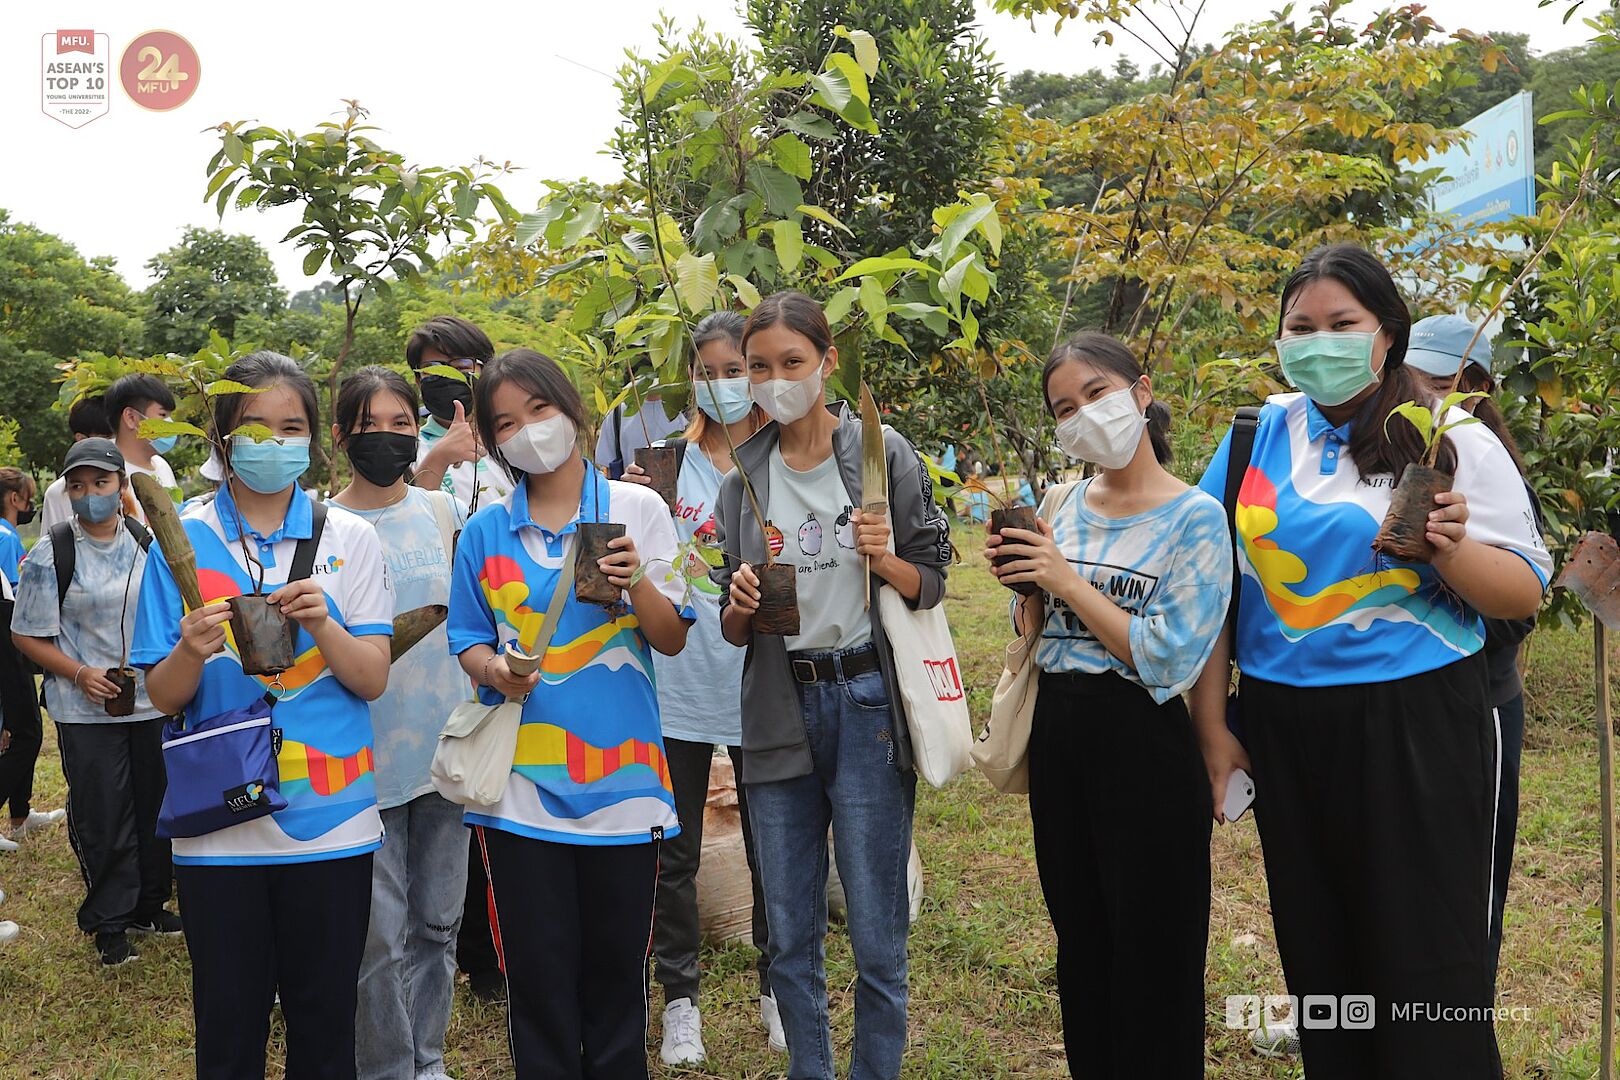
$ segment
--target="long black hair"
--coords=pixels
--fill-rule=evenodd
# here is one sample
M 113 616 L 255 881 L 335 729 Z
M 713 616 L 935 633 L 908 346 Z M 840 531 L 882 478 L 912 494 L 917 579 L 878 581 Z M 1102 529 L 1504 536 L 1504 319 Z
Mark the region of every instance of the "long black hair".
M 379 391 L 391 392 L 407 405 L 410 417 L 416 422 L 420 406 L 418 397 L 412 384 L 397 371 L 377 365 L 368 365 L 355 371 L 343 379 L 334 408 L 334 422 L 340 432 L 340 443 L 346 441 L 354 432 L 356 427 L 370 419 L 371 401 Z
M 495 439 L 493 395 L 500 386 L 510 380 L 528 393 L 554 405 L 574 424 L 577 438 L 582 438 L 586 423 L 583 401 L 577 389 L 557 362 L 544 354 L 525 348 L 514 348 L 496 357 L 485 366 L 475 385 L 474 416 L 483 446 L 500 462 L 514 481 L 524 474 L 507 462 L 500 452 Z
M 1481 364 L 1471 361 L 1466 365 L 1458 390 L 1465 392 L 1482 392 L 1488 396 L 1476 400 L 1473 415 L 1498 438 L 1513 460 L 1521 476 L 1526 476 L 1526 469 L 1521 451 L 1509 430 L 1506 419 L 1490 395 L 1495 390 L 1495 381 Z
M 1145 372 L 1135 355 L 1122 343 L 1108 334 L 1081 331 L 1053 349 L 1042 371 L 1043 394 L 1048 412 L 1053 412 L 1048 386 L 1050 379 L 1056 369 L 1066 363 L 1081 363 L 1124 379 L 1128 386 L 1134 386 L 1143 376 Z M 1157 460 L 1163 466 L 1173 458 L 1168 432 L 1171 415 L 1167 407 L 1155 397 L 1148 405 L 1146 413 L 1150 442 Z
M 1362 476 L 1388 474 L 1398 480 L 1407 465 L 1419 462 L 1425 454 L 1423 438 L 1412 425 L 1399 418 L 1385 425 L 1393 408 L 1406 401 L 1433 405 L 1433 394 L 1404 364 L 1412 325 L 1411 314 L 1387 268 L 1374 254 L 1354 244 L 1338 244 L 1314 249 L 1283 285 L 1277 331 L 1280 338 L 1292 300 L 1306 285 L 1328 278 L 1344 286 L 1365 309 L 1377 316 L 1390 341 L 1377 391 L 1359 408 L 1353 417 L 1349 451 Z M 1448 474 L 1456 469 L 1456 454 L 1449 437 L 1442 440 L 1435 466 Z

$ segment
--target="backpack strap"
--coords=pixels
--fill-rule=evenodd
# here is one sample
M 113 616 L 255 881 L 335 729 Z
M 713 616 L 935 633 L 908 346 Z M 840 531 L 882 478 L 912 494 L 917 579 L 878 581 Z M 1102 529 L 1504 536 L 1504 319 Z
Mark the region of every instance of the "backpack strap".
M 327 508 L 324 503 L 311 499 L 311 536 L 298 542 L 287 579 L 288 583 L 307 578 L 311 575 L 327 516 Z
M 1233 582 L 1227 618 L 1228 624 L 1235 628 L 1241 593 L 1241 575 L 1238 554 L 1239 539 L 1237 531 L 1236 514 L 1237 501 L 1242 482 L 1250 463 L 1261 409 L 1254 406 L 1243 406 L 1236 410 L 1233 422 L 1225 481 L 1223 501 L 1233 546 Z
M 53 525 L 48 533 L 53 554 L 57 586 L 59 608 L 64 602 L 75 572 L 76 560 L 76 549 L 70 521 L 61 521 Z
M 123 520 L 126 531 L 136 540 L 142 551 L 149 551 L 153 538 L 152 534 L 147 527 L 133 517 L 125 516 Z
M 49 534 L 56 574 L 59 608 L 64 601 L 71 584 L 76 566 L 76 546 L 70 521 L 63 521 L 52 525 Z M 149 550 L 153 537 L 149 530 L 135 518 L 125 515 L 123 521 L 125 530 L 135 539 L 143 552 Z

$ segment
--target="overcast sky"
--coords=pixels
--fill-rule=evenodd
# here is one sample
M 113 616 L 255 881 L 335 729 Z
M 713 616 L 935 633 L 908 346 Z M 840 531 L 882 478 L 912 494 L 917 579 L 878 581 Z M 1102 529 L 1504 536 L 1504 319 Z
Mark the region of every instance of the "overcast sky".
M 533 207 L 542 177 L 613 179 L 615 163 L 600 152 L 617 119 L 611 81 L 584 68 L 614 71 L 627 48 L 650 48 L 652 23 L 660 10 L 688 26 L 701 17 L 715 30 L 742 32 L 732 0 L 547 0 L 531 4 L 478 0 L 378 5 L 291 0 L 267 7 L 206 2 L 8 1 L 0 4 L 0 207 L 74 243 L 85 256 L 111 254 L 133 286 L 147 284 L 146 259 L 176 242 L 185 225 L 218 225 L 212 207 L 202 204 L 206 163 L 218 145 L 216 133 L 201 130 L 229 118 L 307 130 L 340 109 L 339 98 L 358 97 L 383 129 L 377 139 L 417 163 L 460 166 L 482 156 L 524 166 L 502 184 L 519 210 Z M 189 39 L 201 59 L 201 78 L 192 100 L 169 114 L 143 111 L 115 88 L 109 114 L 75 131 L 40 110 L 41 37 L 61 27 L 109 33 L 114 63 L 134 36 L 151 29 L 169 29 Z M 1006 71 L 1033 69 L 1070 73 L 1113 64 L 1116 49 L 1093 47 L 1086 25 L 1071 24 L 1054 36 L 1050 19 L 1036 25 L 989 13 L 981 2 L 981 30 Z M 1539 11 L 1535 0 L 1433 0 L 1428 11 L 1446 29 L 1528 32 L 1537 52 L 1564 48 L 1587 38 L 1579 20 L 1561 25 L 1562 6 Z M 281 207 L 271 213 L 226 211 L 223 228 L 256 236 L 271 252 L 284 286 L 293 291 L 308 286 L 292 246 L 277 241 L 297 220 L 296 211 Z M 1257 10 L 1281 5 L 1261 0 L 1208 0 L 1201 37 L 1207 40 Z M 1357 15 L 1370 14 L 1395 0 L 1356 4 Z M 1151 60 L 1144 50 L 1118 46 L 1139 62 Z

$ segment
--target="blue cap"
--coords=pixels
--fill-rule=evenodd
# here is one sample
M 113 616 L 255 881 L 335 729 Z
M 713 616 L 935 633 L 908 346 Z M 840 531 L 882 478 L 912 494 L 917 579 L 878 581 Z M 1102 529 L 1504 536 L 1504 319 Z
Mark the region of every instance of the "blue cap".
M 1474 337 L 1478 325 L 1461 315 L 1446 314 L 1424 318 L 1412 326 L 1405 364 L 1430 376 L 1451 376 L 1456 373 L 1466 349 Z M 1487 333 L 1480 335 L 1469 355 L 1470 361 L 1491 372 L 1493 364 L 1493 336 Z

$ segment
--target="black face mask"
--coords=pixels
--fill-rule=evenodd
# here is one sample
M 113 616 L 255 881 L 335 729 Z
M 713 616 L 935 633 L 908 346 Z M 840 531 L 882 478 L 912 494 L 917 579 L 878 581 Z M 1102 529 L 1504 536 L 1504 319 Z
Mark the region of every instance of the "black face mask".
M 417 453 L 417 439 L 414 435 L 392 432 L 369 432 L 351 436 L 345 444 L 344 449 L 358 474 L 372 484 L 379 487 L 389 487 L 413 469 Z
M 447 425 L 454 417 L 454 404 L 459 401 L 462 405 L 464 414 L 468 419 L 472 416 L 473 396 L 471 385 L 457 380 L 435 375 L 426 375 L 421 378 L 421 393 L 423 402 L 430 414 Z
M 18 526 L 24 526 L 30 524 L 35 520 L 37 513 L 37 508 L 30 508 L 19 512 L 17 522 Z

